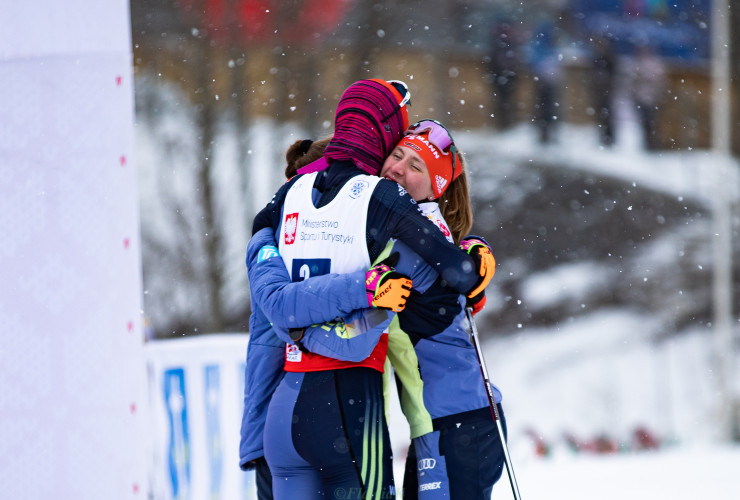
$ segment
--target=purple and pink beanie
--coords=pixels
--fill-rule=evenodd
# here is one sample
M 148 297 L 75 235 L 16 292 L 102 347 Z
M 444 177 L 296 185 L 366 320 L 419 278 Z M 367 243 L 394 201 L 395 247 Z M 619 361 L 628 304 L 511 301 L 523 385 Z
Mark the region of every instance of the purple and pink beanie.
M 355 82 L 342 95 L 337 106 L 334 135 L 324 151 L 324 156 L 330 161 L 351 161 L 359 168 L 371 175 L 377 175 L 380 171 L 385 159 L 401 139 L 408 126 L 408 113 L 405 106 L 400 106 L 403 96 L 391 85 L 383 80 L 374 79 Z

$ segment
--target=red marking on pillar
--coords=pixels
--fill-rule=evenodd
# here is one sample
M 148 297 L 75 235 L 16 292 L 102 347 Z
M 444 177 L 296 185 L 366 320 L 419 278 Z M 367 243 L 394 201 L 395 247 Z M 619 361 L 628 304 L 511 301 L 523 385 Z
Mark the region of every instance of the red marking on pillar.
M 116 75 L 116 85 L 119 86 L 122 84 L 122 76 L 118 75 L 117 77 Z

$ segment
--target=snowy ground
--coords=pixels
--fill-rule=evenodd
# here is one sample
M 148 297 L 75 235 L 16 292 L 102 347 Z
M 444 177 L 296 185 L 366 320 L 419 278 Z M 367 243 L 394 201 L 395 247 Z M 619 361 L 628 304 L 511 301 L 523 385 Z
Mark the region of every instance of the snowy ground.
M 654 352 L 646 341 L 639 339 L 639 320 L 624 313 L 607 313 L 566 328 L 557 335 L 552 332 L 523 332 L 514 339 L 487 342 L 484 349 L 491 376 L 504 392 L 504 404 L 510 431 L 509 446 L 522 497 L 526 499 L 608 500 L 669 498 L 673 500 L 704 498 L 735 500 L 740 498 L 740 477 L 736 473 L 740 460 L 740 446 L 724 447 L 713 443 L 714 402 L 708 342 L 699 334 L 691 335 L 672 346 L 669 352 Z M 602 433 L 612 437 L 623 450 L 609 454 L 597 454 L 585 451 L 576 453 L 567 446 L 562 436 L 566 430 L 585 442 Z M 407 436 L 400 410 L 392 408 L 391 431 L 396 453 L 396 478 L 400 485 Z M 656 451 L 631 451 L 631 430 L 638 425 L 644 425 L 662 440 L 661 448 Z M 505 475 L 494 488 L 494 499 L 513 498 Z M 551 448 L 547 457 L 538 456 L 535 451 L 535 440 L 526 432 L 531 429 Z M 594 324 L 606 325 L 595 339 Z
M 736 475 L 740 461 L 740 447 L 731 448 L 717 447 L 689 447 L 651 453 L 605 456 L 560 456 L 547 460 L 518 460 L 514 465 L 522 498 L 528 500 L 626 500 L 660 499 L 683 500 L 709 498 L 716 500 L 737 500 L 740 496 L 740 478 Z M 495 486 L 492 498 L 499 500 L 513 498 L 507 478 L 503 477 Z
M 493 380 L 502 388 L 510 431 L 509 444 L 522 492 L 529 498 L 607 499 L 616 498 L 670 498 L 674 499 L 713 498 L 740 498 L 740 479 L 734 472 L 740 464 L 740 447 L 722 448 L 714 446 L 717 402 L 716 383 L 712 375 L 712 344 L 705 332 L 689 334 L 660 349 L 654 348 L 643 333 L 649 329 L 649 319 L 637 317 L 623 311 L 604 311 L 562 327 L 556 336 L 550 331 L 524 331 L 514 339 L 488 342 L 484 348 Z M 585 444 L 603 435 L 613 440 L 621 451 L 606 456 L 584 451 L 575 453 L 565 444 L 565 432 Z M 633 451 L 632 432 L 639 426 L 648 429 L 662 444 L 658 452 Z M 535 435 L 550 447 L 550 455 L 542 459 L 535 454 Z M 497 489 L 503 499 L 507 490 L 500 481 Z

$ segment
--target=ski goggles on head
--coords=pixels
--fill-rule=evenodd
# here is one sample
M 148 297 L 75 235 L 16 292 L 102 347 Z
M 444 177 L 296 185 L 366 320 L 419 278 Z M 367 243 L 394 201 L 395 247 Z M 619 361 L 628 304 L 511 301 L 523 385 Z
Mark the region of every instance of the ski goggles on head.
M 372 79 L 372 81 L 379 83 L 394 93 L 394 98 L 396 98 L 400 111 L 401 109 L 403 123 L 402 126 L 404 128 L 408 127 L 408 112 L 405 108 L 410 102 L 411 95 L 407 85 L 403 82 L 398 80 L 392 80 Z M 381 123 L 385 123 L 393 115 L 398 111 L 395 108 L 386 115 L 381 118 Z M 389 131 L 387 124 L 385 129 Z
M 407 85 L 403 81 L 395 80 L 390 80 L 386 82 L 393 87 L 398 91 L 402 98 L 401 102 L 399 102 L 399 106 L 403 107 L 410 103 L 411 95 Z
M 430 119 L 425 119 L 417 122 L 409 127 L 406 133 L 418 135 L 423 133 L 428 132 L 427 139 L 431 143 L 442 152 L 449 151 L 452 155 L 452 177 L 454 180 L 458 153 L 454 140 L 446 127 L 436 120 Z

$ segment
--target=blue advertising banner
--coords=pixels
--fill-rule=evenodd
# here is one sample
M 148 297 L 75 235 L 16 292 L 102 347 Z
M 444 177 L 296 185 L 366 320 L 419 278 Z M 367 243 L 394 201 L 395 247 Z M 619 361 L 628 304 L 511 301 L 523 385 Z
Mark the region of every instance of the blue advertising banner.
M 208 458 L 210 473 L 210 499 L 220 499 L 221 493 L 223 458 L 220 423 L 221 411 L 220 398 L 221 400 L 220 374 L 218 365 L 211 364 L 204 367 L 204 393 L 206 428 L 206 435 Z
M 251 500 L 256 499 L 254 471 L 244 472 L 239 467 L 240 426 L 243 409 L 245 358 L 248 336 L 244 334 L 212 334 L 192 338 L 147 342 L 146 349 L 150 392 L 152 453 L 150 466 L 151 490 L 149 498 L 160 500 L 213 500 L 228 499 Z
M 190 482 L 190 448 L 188 428 L 187 407 L 184 368 L 175 368 L 164 371 L 164 398 L 169 424 L 168 459 L 170 479 L 172 490 L 172 498 L 179 500 L 189 498 Z

